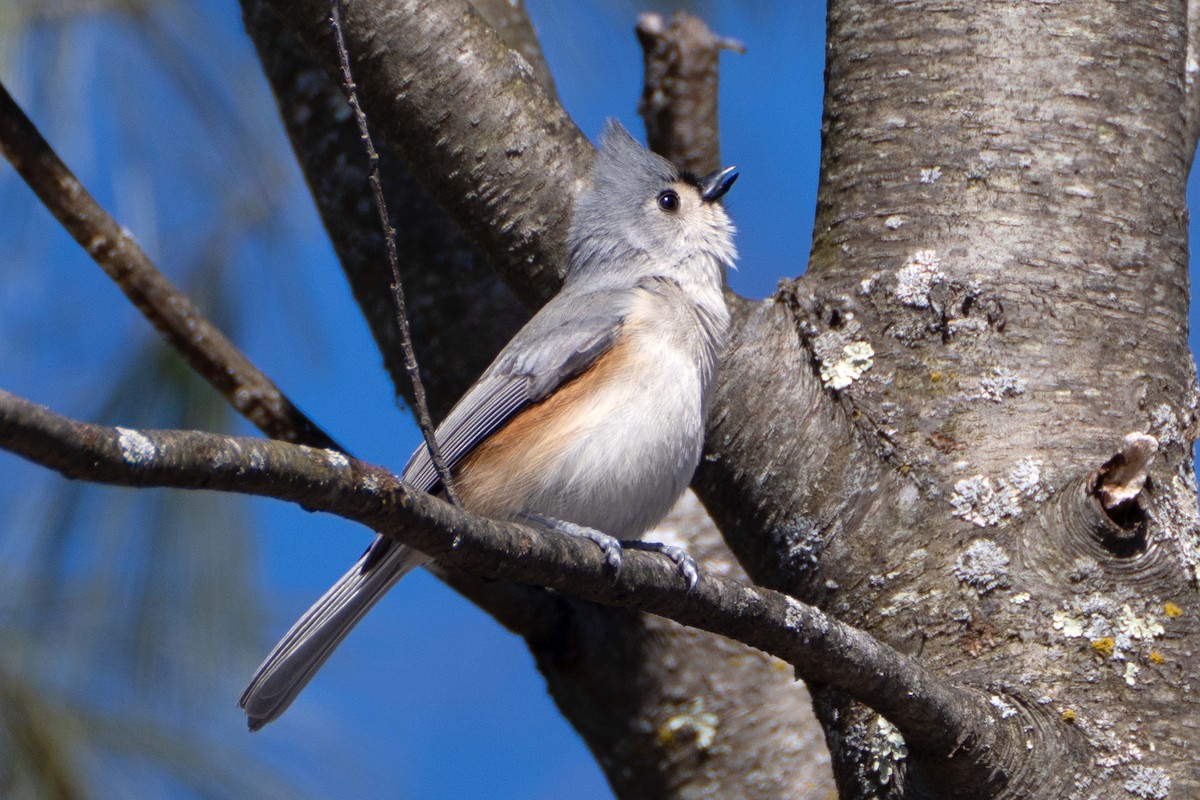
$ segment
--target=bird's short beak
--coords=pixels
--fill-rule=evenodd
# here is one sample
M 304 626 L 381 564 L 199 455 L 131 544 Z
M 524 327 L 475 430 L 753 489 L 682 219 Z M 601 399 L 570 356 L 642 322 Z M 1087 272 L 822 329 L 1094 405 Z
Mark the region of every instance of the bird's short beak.
M 720 199 L 730 188 L 738 177 L 737 167 L 732 166 L 712 172 L 699 180 L 702 199 L 706 202 L 714 202 Z

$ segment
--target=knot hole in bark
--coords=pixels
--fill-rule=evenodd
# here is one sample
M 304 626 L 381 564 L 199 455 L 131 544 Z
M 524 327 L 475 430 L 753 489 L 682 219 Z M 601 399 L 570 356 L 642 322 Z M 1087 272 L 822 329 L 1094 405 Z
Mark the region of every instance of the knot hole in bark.
M 1150 489 L 1149 468 L 1154 459 L 1158 444 L 1154 437 L 1139 433 L 1131 433 L 1124 438 L 1120 450 L 1089 476 L 1085 484 L 1089 501 L 1084 515 L 1093 536 L 1110 554 L 1118 558 L 1130 558 L 1145 551 L 1148 543 L 1147 507 Z

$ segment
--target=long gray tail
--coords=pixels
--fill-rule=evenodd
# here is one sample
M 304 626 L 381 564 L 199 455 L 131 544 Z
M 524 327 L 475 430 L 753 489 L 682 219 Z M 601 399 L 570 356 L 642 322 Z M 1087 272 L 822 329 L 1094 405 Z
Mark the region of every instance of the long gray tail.
M 391 587 L 409 572 L 430 559 L 419 552 L 380 537 L 361 559 L 298 620 L 261 664 L 238 702 L 247 714 L 250 730 L 256 730 L 280 716 L 299 694 L 336 648 L 360 620 Z

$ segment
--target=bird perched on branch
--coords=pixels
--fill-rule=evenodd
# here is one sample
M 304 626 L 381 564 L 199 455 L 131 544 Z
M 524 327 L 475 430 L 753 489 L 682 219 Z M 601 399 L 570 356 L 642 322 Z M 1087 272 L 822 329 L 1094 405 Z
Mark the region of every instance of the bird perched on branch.
M 591 184 L 577 198 L 569 233 L 570 259 L 563 289 L 522 328 L 451 411 L 434 433 L 466 509 L 484 516 L 534 523 L 597 542 L 611 568 L 619 571 L 622 546 L 659 551 L 673 560 L 690 586 L 698 579 L 694 562 L 679 548 L 634 540 L 664 517 L 689 483 L 702 451 L 704 424 L 729 316 L 723 294 L 725 268 L 734 262 L 733 227 L 720 201 L 738 175 L 731 167 L 700 178 L 676 170 L 668 161 L 644 149 L 615 121 L 608 122 L 592 171 Z M 261 665 L 239 701 L 254 730 L 280 716 L 347 634 L 392 585 L 429 558 L 382 535 L 344 576 L 299 619 Z M 411 457 L 401 478 L 416 488 L 436 493 L 442 485 L 424 444 Z

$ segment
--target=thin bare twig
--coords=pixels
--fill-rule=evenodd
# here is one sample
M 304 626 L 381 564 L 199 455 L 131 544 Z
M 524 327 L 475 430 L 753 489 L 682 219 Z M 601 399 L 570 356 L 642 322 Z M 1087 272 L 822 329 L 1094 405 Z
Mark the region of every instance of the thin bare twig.
M 616 579 L 606 568 L 601 550 L 583 539 L 475 516 L 406 485 L 388 471 L 334 452 L 269 440 L 186 431 L 131 430 L 78 422 L 0 390 L 0 447 L 68 476 L 115 485 L 219 490 L 276 498 L 355 521 L 430 555 L 443 564 L 480 575 L 551 588 L 588 601 L 637 609 L 743 642 L 787 661 L 801 678 L 842 690 L 883 714 L 902 732 L 910 749 L 968 766 L 1020 735 L 1021 720 L 1006 720 L 994 713 L 982 696 L 942 680 L 913 660 L 870 636 L 784 594 L 705 572 L 690 591 L 669 562 L 655 555 L 630 550 Z
M 379 156 L 374 146 L 365 114 L 360 105 L 342 29 L 340 11 L 341 0 L 330 0 L 330 20 L 337 48 L 343 87 L 353 112 L 368 159 L 369 169 L 368 180 L 371 186 L 384 235 L 392 279 L 391 287 L 397 323 L 400 333 L 405 369 L 413 389 L 415 414 L 431 459 L 447 496 L 454 505 L 462 506 L 451 473 L 445 462 L 434 432 L 434 428 L 428 409 L 425 391 L 412 343 L 412 336 L 407 316 L 396 243 L 396 234 L 388 213 L 380 176 Z
M 0 84 L 0 150 L 52 214 L 185 360 L 230 402 L 233 407 L 269 437 L 320 447 L 341 449 L 334 440 L 298 409 L 235 345 L 198 310 L 188 297 L 162 274 L 129 233 L 99 205 L 41 135 L 4 86 Z

